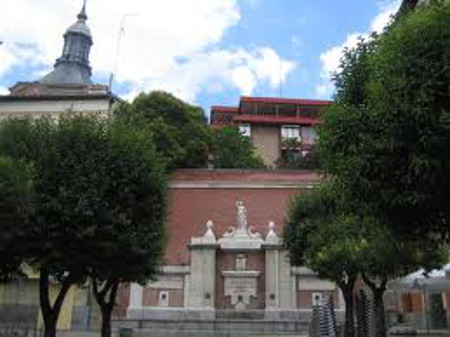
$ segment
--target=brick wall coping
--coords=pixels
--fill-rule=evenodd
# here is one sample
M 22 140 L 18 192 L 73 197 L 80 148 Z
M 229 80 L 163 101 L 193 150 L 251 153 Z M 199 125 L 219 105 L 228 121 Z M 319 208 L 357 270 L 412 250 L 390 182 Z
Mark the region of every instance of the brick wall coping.
M 321 179 L 321 175 L 317 171 L 301 170 L 253 170 L 231 169 L 215 169 L 211 170 L 205 169 L 179 169 L 172 173 L 169 179 L 171 183 L 188 182 L 232 182 L 236 183 L 240 182 L 261 183 L 272 183 L 287 184 L 291 183 L 295 184 L 310 183 L 319 183 Z

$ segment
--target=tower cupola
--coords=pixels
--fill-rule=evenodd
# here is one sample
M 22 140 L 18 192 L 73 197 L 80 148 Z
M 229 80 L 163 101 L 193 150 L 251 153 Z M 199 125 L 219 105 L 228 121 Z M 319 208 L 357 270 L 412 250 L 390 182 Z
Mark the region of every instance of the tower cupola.
M 77 16 L 77 21 L 67 29 L 64 35 L 64 45 L 62 55 L 55 61 L 54 70 L 40 80 L 41 83 L 54 84 L 88 84 L 92 83 L 91 78 L 91 68 L 89 62 L 89 57 L 90 51 L 93 41 L 90 30 L 86 23 L 87 19 L 86 10 L 86 0 L 84 0 L 82 8 L 80 12 Z

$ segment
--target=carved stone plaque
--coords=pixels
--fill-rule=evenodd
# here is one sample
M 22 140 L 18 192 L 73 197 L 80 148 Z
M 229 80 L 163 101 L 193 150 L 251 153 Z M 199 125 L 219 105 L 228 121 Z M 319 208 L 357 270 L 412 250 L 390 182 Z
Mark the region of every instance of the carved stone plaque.
M 230 271 L 228 272 L 223 272 L 225 277 L 224 282 L 224 290 L 225 296 L 231 297 L 231 304 L 237 309 L 244 309 L 250 305 L 250 301 L 252 297 L 255 298 L 257 297 L 257 281 L 260 273 L 247 271 L 247 272 Z

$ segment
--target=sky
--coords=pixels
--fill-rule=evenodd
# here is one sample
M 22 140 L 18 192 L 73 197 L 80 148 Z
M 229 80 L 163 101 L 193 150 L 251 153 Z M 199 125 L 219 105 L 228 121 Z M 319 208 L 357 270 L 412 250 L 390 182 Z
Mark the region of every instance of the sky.
M 330 73 L 338 70 L 342 49 L 356 45 L 359 36 L 366 37 L 373 31 L 381 32 L 400 5 L 400 0 L 125 0 L 87 0 L 88 23 L 94 39 L 90 57 L 94 82 L 108 84 L 110 74 L 114 73 L 113 91 L 124 99 L 131 100 L 141 91 L 165 90 L 190 103 L 202 106 L 208 114 L 211 105 L 237 105 L 242 95 L 315 99 L 332 99 L 334 87 L 330 79 Z M 63 33 L 74 22 L 83 0 L 0 0 L 0 69 L 0 94 L 7 94 L 9 87 L 20 81 L 36 81 L 51 70 L 56 58 L 60 56 L 63 44 Z

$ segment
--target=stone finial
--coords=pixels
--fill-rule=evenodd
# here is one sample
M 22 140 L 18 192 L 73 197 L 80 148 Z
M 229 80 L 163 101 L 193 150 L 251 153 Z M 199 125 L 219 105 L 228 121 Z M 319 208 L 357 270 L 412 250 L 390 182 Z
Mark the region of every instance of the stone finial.
M 213 229 L 214 225 L 212 221 L 210 219 L 206 224 L 206 231 L 204 237 L 214 237 L 215 239 L 215 236 L 213 232 Z
M 206 228 L 208 229 L 212 229 L 214 225 L 212 221 L 210 219 L 206 224 Z
M 275 231 L 275 224 L 272 220 L 268 225 L 269 231 L 266 237 L 266 243 L 274 244 L 278 244 L 279 242 L 279 238 Z
M 86 9 L 86 0 L 84 0 L 83 3 L 83 4 L 82 8 L 80 12 L 77 16 L 78 20 L 82 21 L 86 21 L 87 20 Z
M 205 233 L 203 236 L 199 237 L 192 237 L 191 240 L 191 245 L 195 245 L 198 246 L 215 244 L 216 243 L 216 239 L 215 235 L 213 231 L 214 223 L 210 220 L 205 225 L 206 229 Z

